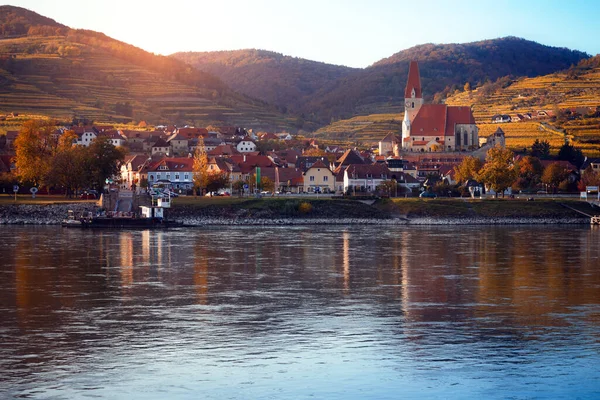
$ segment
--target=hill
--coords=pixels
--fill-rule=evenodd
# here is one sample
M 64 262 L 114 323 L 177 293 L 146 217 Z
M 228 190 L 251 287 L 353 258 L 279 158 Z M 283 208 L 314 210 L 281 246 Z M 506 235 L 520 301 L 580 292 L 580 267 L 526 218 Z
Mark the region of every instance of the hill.
M 92 31 L 71 29 L 28 10 L 10 6 L 0 6 L 0 113 L 14 112 L 39 114 L 65 118 L 84 118 L 100 121 L 134 121 L 189 123 L 201 125 L 222 125 L 227 124 L 246 127 L 278 130 L 293 129 L 296 119 L 284 115 L 260 101 L 235 92 L 214 75 L 194 69 L 185 63 L 170 57 L 158 56 Z
M 429 101 L 441 99 L 446 94 L 464 86 L 467 81 L 473 86 L 480 85 L 489 80 L 493 81 L 504 76 L 538 76 L 566 69 L 589 56 L 582 52 L 546 46 L 519 38 L 509 37 L 463 44 L 425 44 L 399 52 L 364 69 L 354 69 L 283 56 L 279 54 L 255 50 L 246 50 L 233 52 L 191 53 L 176 53 L 174 57 L 187 61 L 199 69 L 216 75 L 235 90 L 250 96 L 258 96 L 263 100 L 284 110 L 293 110 L 304 115 L 305 119 L 327 124 L 336 119 L 368 114 L 398 112 L 402 110 L 409 60 L 419 61 L 424 92 Z
M 507 134 L 507 138 L 518 137 L 522 139 L 507 141 L 515 148 L 530 146 L 531 142 L 541 135 L 549 134 L 555 139 L 550 141 L 555 148 L 563 144 L 566 137 L 589 155 L 600 155 L 600 55 L 584 60 L 567 70 L 533 78 L 524 78 L 513 80 L 502 79 L 496 82 L 483 85 L 474 90 L 456 93 L 445 100 L 447 104 L 472 106 L 475 117 L 479 124 L 483 134 L 496 129 L 499 125 Z M 524 115 L 529 113 L 535 116 L 539 111 L 544 111 L 550 114 L 551 118 L 538 121 L 513 122 L 508 124 L 490 124 L 492 115 L 507 114 L 514 118 L 519 114 Z
M 237 91 L 278 106 L 285 112 L 302 110 L 304 103 L 312 98 L 322 86 L 347 76 L 356 69 L 347 67 L 328 64 L 284 55 L 270 51 L 250 49 L 246 50 L 207 52 L 186 52 L 176 53 L 171 55 L 203 71 L 216 75 Z

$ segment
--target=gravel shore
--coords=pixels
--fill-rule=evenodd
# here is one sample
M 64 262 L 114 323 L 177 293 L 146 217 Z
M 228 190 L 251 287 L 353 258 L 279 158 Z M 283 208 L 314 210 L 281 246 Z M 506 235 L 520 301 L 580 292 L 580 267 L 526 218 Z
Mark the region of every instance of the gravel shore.
M 289 218 L 244 218 L 210 217 L 202 215 L 194 215 L 192 211 L 178 214 L 176 219 L 182 222 L 187 226 L 226 226 L 245 225 L 266 226 L 271 225 L 275 226 L 298 225 L 509 225 L 532 224 L 589 224 L 590 220 L 586 218 L 485 218 L 481 217 L 461 218 L 412 217 L 406 218 L 306 218 L 299 217 Z M 61 204 L 47 205 L 6 205 L 0 206 L 0 225 L 59 225 L 67 216 L 68 211 L 72 210 L 76 212 L 91 211 L 95 209 L 95 204 L 85 203 Z

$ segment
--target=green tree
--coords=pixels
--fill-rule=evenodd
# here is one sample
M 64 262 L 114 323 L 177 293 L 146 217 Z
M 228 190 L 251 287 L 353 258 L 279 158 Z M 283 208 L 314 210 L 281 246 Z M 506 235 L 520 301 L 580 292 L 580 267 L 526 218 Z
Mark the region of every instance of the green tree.
M 206 188 L 208 181 L 208 158 L 205 150 L 204 141 L 202 137 L 198 137 L 198 141 L 194 155 L 193 170 L 193 180 L 194 186 L 196 193 L 202 195 L 203 189 Z
M 206 188 L 208 192 L 216 192 L 220 189 L 226 188 L 230 183 L 229 174 L 224 171 L 218 171 L 220 172 L 207 173 Z
M 560 184 L 567 179 L 569 173 L 567 169 L 557 163 L 552 163 L 545 168 L 541 178 L 542 182 L 548 186 L 554 194 Z
M 110 138 L 103 136 L 99 136 L 91 143 L 87 149 L 85 162 L 88 173 L 88 181 L 92 187 L 96 188 L 100 192 L 102 192 L 107 179 L 111 178 L 119 173 L 120 165 L 125 156 L 125 150 L 115 147 L 111 142 Z
M 488 151 L 486 155 L 486 161 L 477 178 L 496 192 L 495 197 L 497 198 L 499 191 L 504 195 L 504 191 L 512 185 L 516 177 L 516 171 L 514 167 L 513 160 L 514 154 L 510 150 L 497 146 Z
M 550 156 L 550 145 L 548 141 L 546 140 L 541 141 L 537 138 L 532 145 L 531 149 L 531 153 L 530 153 L 532 157 L 536 157 L 540 159 L 548 159 Z
M 583 153 L 578 149 L 573 146 L 569 143 L 565 143 L 560 149 L 557 158 L 559 160 L 563 160 L 568 161 L 574 165 L 578 168 L 580 168 L 585 160 Z
M 70 197 L 80 189 L 87 185 L 87 179 L 89 179 L 88 172 L 86 167 L 91 164 L 87 161 L 88 151 L 85 147 L 72 146 L 62 150 L 55 155 L 49 173 L 48 183 L 57 186 L 65 188 L 67 197 Z
M 470 156 L 466 156 L 463 160 L 458 166 L 454 167 L 455 177 L 456 181 L 462 185 L 469 179 L 473 179 L 477 176 L 481 169 L 483 165 L 480 159 L 476 157 Z
M 241 197 L 243 193 L 243 187 L 245 183 L 243 180 L 238 180 L 234 182 L 233 182 L 232 186 L 233 190 L 237 191 L 238 195 Z

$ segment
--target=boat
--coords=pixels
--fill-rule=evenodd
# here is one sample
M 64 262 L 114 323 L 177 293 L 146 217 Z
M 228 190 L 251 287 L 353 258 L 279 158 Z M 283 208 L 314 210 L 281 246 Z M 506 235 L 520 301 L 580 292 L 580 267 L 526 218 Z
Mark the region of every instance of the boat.
M 132 212 L 110 211 L 95 212 L 86 211 L 79 214 L 69 209 L 67 218 L 62 222 L 62 226 L 68 228 L 140 228 L 145 229 L 152 228 L 161 229 L 179 227 L 183 226 L 183 223 L 165 218 L 165 208 L 170 208 L 170 201 L 162 201 L 160 199 L 151 206 L 140 206 L 141 210 L 140 214 Z

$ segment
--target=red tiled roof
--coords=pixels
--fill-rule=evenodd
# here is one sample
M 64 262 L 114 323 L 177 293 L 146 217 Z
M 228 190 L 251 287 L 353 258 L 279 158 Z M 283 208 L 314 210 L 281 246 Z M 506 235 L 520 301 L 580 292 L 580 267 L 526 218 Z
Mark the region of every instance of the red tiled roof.
M 466 106 L 448 106 L 447 109 L 446 125 L 446 129 L 445 134 L 452 136 L 455 134 L 455 124 L 474 124 L 476 123 L 472 112 L 470 107 Z
M 381 179 L 381 175 L 386 175 L 389 180 L 392 174 L 388 167 L 384 165 L 378 164 L 351 164 L 346 169 L 350 178 L 355 179 L 367 179 L 367 175 L 370 175 L 370 178 Z
M 413 122 L 411 129 L 411 137 L 428 136 L 444 136 L 446 128 L 446 112 L 447 106 L 443 104 L 426 104 L 422 105 Z
M 194 159 L 187 157 L 183 157 L 181 158 L 163 158 L 151 164 L 148 168 L 149 171 L 158 171 L 158 168 L 163 165 L 167 167 L 169 171 L 192 171 Z
M 207 153 L 210 156 L 221 156 L 225 155 L 230 156 L 239 155 L 239 153 L 235 147 L 230 145 L 219 145 L 212 150 Z
M 415 61 L 411 61 L 409 66 L 409 70 L 408 79 L 405 91 L 405 98 L 409 98 L 412 97 L 412 90 L 415 89 L 415 98 L 422 98 L 421 84 L 418 63 Z
M 322 160 L 318 160 L 308 169 L 315 168 L 323 168 L 328 169 L 328 168 L 324 163 Z

